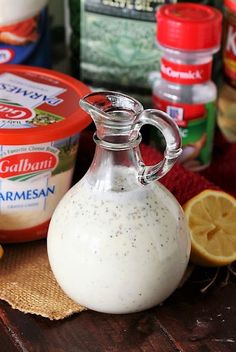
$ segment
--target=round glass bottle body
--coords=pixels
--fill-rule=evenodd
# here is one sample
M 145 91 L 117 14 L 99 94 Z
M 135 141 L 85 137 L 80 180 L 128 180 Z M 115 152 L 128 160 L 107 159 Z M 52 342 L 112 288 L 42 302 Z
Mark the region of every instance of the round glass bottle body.
M 109 313 L 128 313 L 140 311 L 159 304 L 176 289 L 184 273 L 189 260 L 190 242 L 188 230 L 182 209 L 174 197 L 157 181 L 153 181 L 168 171 L 172 162 L 179 153 L 180 143 L 173 138 L 178 129 L 167 127 L 169 119 L 164 122 L 165 133 L 170 134 L 167 138 L 167 149 L 165 156 L 167 164 L 163 167 L 163 162 L 152 167 L 146 167 L 141 158 L 138 145 L 141 139 L 135 126 L 141 114 L 143 119 L 149 121 L 149 112 L 153 116 L 155 110 L 145 110 L 131 111 L 131 121 L 119 123 L 130 108 L 130 101 L 122 101 L 118 94 L 119 102 L 125 108 L 122 113 L 120 106 L 108 107 L 105 113 L 98 104 L 94 111 L 90 111 L 98 128 L 94 138 L 97 144 L 94 159 L 87 173 L 65 196 L 55 211 L 50 224 L 48 239 L 48 251 L 50 263 L 55 276 L 63 290 L 75 301 L 93 310 Z M 116 122 L 107 121 L 104 126 L 104 119 L 115 116 Z M 110 100 L 115 98 L 113 92 Z M 156 116 L 153 121 L 158 122 Z

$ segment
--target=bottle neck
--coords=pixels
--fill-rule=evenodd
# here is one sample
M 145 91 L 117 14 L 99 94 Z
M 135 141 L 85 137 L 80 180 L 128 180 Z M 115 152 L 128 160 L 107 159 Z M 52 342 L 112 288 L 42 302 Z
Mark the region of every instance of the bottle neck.
M 97 145 L 96 146 L 94 157 L 91 165 L 86 175 L 88 182 L 96 189 L 102 191 L 111 191 L 120 192 L 132 190 L 138 186 L 140 187 L 140 183 L 138 180 L 139 170 L 143 164 L 138 144 L 138 141 L 135 146 L 130 146 L 130 148 L 120 149 L 122 150 L 105 147 L 98 139 L 94 138 Z

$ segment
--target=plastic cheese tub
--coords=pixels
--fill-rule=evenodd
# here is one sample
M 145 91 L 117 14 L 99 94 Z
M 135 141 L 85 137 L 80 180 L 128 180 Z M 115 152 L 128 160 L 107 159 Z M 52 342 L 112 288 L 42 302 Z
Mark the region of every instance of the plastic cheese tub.
M 79 81 L 66 75 L 49 70 L 20 65 L 0 65 L 0 243 L 19 242 L 34 240 L 46 237 L 50 218 L 58 202 L 70 187 L 77 153 L 79 134 L 90 122 L 90 118 L 79 106 L 79 98 L 88 93 L 89 89 Z

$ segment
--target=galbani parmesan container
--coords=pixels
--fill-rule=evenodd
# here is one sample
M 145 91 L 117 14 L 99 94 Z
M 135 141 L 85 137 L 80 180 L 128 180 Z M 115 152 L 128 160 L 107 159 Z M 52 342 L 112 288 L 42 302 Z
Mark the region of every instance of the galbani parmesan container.
M 80 82 L 66 75 L 48 70 L 19 65 L 0 65 L 0 211 L 0 242 L 18 242 L 38 239 L 46 236 L 50 218 L 58 202 L 69 188 L 71 183 L 78 145 L 79 132 L 90 123 L 90 118 L 79 107 L 79 98 L 90 92 L 88 88 Z
M 9 63 L 17 64 L 22 63 L 30 65 L 47 67 L 50 66 L 49 34 L 48 31 L 48 18 L 46 6 L 48 1 L 44 0 L 0 0 L 0 64 Z

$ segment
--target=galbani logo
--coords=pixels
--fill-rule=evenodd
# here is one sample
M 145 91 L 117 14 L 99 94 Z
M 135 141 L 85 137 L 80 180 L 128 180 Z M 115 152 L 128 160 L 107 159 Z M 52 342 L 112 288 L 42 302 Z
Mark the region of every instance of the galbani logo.
M 29 152 L 27 153 L 16 154 L 4 157 L 0 159 L 0 177 L 3 178 L 11 178 L 11 177 L 34 173 L 35 174 L 49 170 L 49 171 L 53 169 L 57 166 L 58 160 L 57 156 L 49 152 Z
M 16 105 L 7 104 L 0 102 L 0 119 L 9 120 L 28 120 L 34 117 L 35 115 L 34 111 L 26 107 L 24 107 Z

